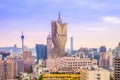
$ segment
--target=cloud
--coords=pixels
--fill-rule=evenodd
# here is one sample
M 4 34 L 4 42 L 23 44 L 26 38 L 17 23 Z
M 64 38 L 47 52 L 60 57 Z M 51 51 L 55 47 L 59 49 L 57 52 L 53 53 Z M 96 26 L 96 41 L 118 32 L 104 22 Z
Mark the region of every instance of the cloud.
M 119 3 L 120 5 L 120 1 L 116 0 L 72 0 L 68 1 L 62 0 L 0 0 L 0 26 L 2 30 L 0 33 L 4 35 L 2 36 L 4 37 L 0 38 L 4 40 L 0 42 L 0 43 L 8 41 L 5 41 L 10 39 L 4 38 L 5 35 L 7 38 L 6 33 L 8 29 L 12 33 L 14 34 L 9 34 L 9 36 L 14 37 L 18 35 L 17 32 L 21 31 L 22 27 L 23 27 L 25 31 L 27 36 L 26 35 L 26 39 L 28 35 L 31 38 L 29 38 L 31 42 L 30 44 L 38 41 L 41 40 L 45 41 L 47 34 L 51 29 L 51 25 L 50 24 L 51 20 L 56 20 L 58 11 L 61 11 L 63 19 L 63 22 L 65 18 L 65 20 L 68 24 L 68 30 L 69 35 L 67 36 L 73 35 L 77 38 L 80 43 L 80 39 L 84 41 L 88 41 L 88 43 L 91 39 L 92 38 L 88 39 L 89 36 L 92 36 L 97 42 L 97 39 L 103 39 L 104 42 L 103 35 L 104 36 L 106 36 L 104 38 L 110 40 L 112 38 L 115 40 L 119 40 L 119 32 L 120 28 L 119 27 L 120 22 L 120 18 L 115 16 L 119 16 L 120 10 L 119 11 L 120 8 Z M 14 38 L 16 41 L 20 38 Z M 96 38 L 96 36 L 99 37 L 99 35 L 102 37 L 98 38 Z M 40 36 L 44 36 L 44 39 L 40 39 L 43 38 L 43 37 Z M 112 37 L 109 39 L 108 36 Z M 113 24 L 117 24 L 118 26 L 117 26 Z M 14 44 L 14 39 L 13 42 L 12 44 Z M 111 15 L 113 16 L 108 16 Z M 111 31 L 113 32 L 108 32 Z M 102 22 L 101 20 L 102 18 Z M 115 28 L 116 26 L 116 30 Z
M 90 28 L 82 28 L 83 30 L 92 31 L 104 31 L 105 29 L 101 27 L 102 28 L 92 27 Z
M 105 16 L 103 17 L 102 18 L 103 22 L 113 24 L 120 24 L 120 18 L 112 16 Z

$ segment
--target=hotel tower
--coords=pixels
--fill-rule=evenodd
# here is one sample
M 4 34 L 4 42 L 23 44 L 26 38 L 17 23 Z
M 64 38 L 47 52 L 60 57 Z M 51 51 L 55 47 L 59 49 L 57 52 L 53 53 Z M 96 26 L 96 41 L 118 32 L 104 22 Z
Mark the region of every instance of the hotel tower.
M 54 58 L 61 57 L 65 55 L 65 47 L 67 39 L 67 23 L 62 23 L 61 17 L 59 12 L 58 20 L 56 21 L 52 21 L 51 26 L 52 24 L 52 32 L 51 30 L 52 34 L 52 40 L 54 47 Z

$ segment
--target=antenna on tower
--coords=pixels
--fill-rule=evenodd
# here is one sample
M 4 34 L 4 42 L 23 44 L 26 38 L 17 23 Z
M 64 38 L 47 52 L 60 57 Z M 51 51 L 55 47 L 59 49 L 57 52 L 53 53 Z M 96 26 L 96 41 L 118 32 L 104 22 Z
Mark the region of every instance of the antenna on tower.
M 58 17 L 58 22 L 62 22 L 61 19 L 60 11 L 59 10 Z
M 60 21 L 61 18 L 60 11 L 59 14 L 58 18 Z

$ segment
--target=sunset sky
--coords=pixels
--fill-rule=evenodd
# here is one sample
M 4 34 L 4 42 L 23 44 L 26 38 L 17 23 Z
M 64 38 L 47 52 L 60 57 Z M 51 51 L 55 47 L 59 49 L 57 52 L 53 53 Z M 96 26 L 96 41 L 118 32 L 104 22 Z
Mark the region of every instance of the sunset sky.
M 58 18 L 58 13 L 60 10 L 61 14 L 62 21 L 68 23 L 68 38 L 66 46 L 66 48 L 70 48 L 70 37 L 73 36 L 74 38 L 74 48 L 77 49 L 81 47 L 93 47 L 97 48 L 100 46 L 104 45 L 108 48 L 115 48 L 120 40 L 120 0 L 0 0 L 0 47 L 11 46 L 12 46 L 17 43 L 18 47 L 21 47 L 21 38 L 20 38 L 22 30 L 23 29 L 25 37 L 25 45 L 29 47 L 29 48 L 34 47 L 36 43 L 41 45 L 41 43 L 46 44 L 46 38 L 50 31 L 51 33 L 51 21 L 59 19 Z

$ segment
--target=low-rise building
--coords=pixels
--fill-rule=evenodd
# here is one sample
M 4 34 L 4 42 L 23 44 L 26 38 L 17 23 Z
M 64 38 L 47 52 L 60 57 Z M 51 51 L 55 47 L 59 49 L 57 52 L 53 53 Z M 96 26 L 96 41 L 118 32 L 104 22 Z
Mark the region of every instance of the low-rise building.
M 33 66 L 33 74 L 38 77 L 39 77 L 39 75 L 43 74 L 48 72 L 48 68 L 45 68 L 45 61 L 43 60 L 39 60 L 39 63 Z
M 41 80 L 80 80 L 80 74 L 61 74 L 57 73 L 59 74 L 43 74 L 42 77 L 43 79 Z
M 81 68 L 83 68 L 89 66 L 97 66 L 97 60 L 96 59 L 92 59 L 88 58 L 81 59 L 77 57 L 63 57 L 55 59 L 51 58 L 50 60 L 50 58 L 46 60 L 46 67 L 49 68 L 50 73 L 51 72 L 57 72 L 55 71 L 62 72 L 79 72 Z
M 104 69 L 100 68 L 83 68 L 85 69 L 81 69 L 80 74 L 81 72 L 80 76 L 80 80 L 110 80 L 110 72 Z

